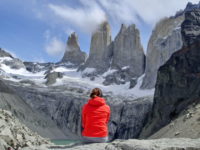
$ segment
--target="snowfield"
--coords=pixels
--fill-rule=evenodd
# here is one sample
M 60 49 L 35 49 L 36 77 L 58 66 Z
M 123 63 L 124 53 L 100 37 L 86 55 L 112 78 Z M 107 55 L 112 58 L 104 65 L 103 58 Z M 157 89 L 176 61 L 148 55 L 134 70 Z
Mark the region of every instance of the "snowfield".
M 129 96 L 138 98 L 139 97 L 149 96 L 154 94 L 154 89 L 150 90 L 141 90 L 140 87 L 141 86 L 144 75 L 143 75 L 138 79 L 137 84 L 134 88 L 130 89 L 129 88 L 130 84 L 128 81 L 126 84 L 120 85 L 113 84 L 113 85 L 106 86 L 102 84 L 105 76 L 113 73 L 117 70 L 109 70 L 106 72 L 101 76 L 95 78 L 95 80 L 90 80 L 90 78 L 81 76 L 86 73 L 91 73 L 95 71 L 95 69 L 93 68 L 89 68 L 87 69 L 83 72 L 77 72 L 77 68 L 68 68 L 61 66 L 53 69 L 51 72 L 60 72 L 64 74 L 63 78 L 59 79 L 57 79 L 55 84 L 51 85 L 52 86 L 68 86 L 76 88 L 80 88 L 84 89 L 89 90 L 96 87 L 100 88 L 105 92 L 110 92 L 115 95 L 119 95 L 127 97 L 129 97 Z M 7 57 L 9 58 L 1 58 L 0 61 L 0 69 L 6 73 L 4 73 L 7 77 L 4 79 L 9 80 L 16 82 L 19 82 L 25 80 L 29 80 L 33 81 L 36 85 L 43 87 L 46 87 L 45 83 L 46 79 L 45 78 L 45 74 L 46 70 L 41 72 L 35 73 L 30 72 L 25 69 L 26 68 L 17 69 L 13 69 L 6 65 L 2 63 L 5 60 L 11 60 L 12 58 Z

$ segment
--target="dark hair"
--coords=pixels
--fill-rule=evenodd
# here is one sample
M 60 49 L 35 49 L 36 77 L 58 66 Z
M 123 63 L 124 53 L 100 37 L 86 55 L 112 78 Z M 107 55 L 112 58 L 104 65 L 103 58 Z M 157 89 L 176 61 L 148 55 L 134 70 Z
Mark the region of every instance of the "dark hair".
M 91 93 L 90 96 L 92 98 L 97 97 L 95 96 L 102 97 L 103 96 L 102 91 L 102 90 L 98 88 L 94 88 Z

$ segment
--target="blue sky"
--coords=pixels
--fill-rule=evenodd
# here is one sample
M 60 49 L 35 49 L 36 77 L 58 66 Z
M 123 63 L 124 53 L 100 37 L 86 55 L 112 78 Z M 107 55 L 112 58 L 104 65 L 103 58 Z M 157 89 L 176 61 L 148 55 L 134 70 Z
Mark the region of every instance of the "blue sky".
M 65 49 L 65 44 L 70 33 L 74 32 L 78 33 L 80 46 L 83 51 L 89 52 L 91 34 L 102 21 L 108 20 L 112 29 L 112 39 L 116 36 L 122 23 L 129 25 L 133 23 L 139 28 L 141 35 L 141 39 L 145 50 L 150 36 L 155 23 L 164 17 L 174 15 L 177 10 L 184 9 L 189 0 L 150 0 L 94 0 L 18 0 L 0 0 L 0 47 L 10 52 L 14 55 L 26 61 L 55 62 L 59 61 L 62 57 Z M 194 3 L 198 3 L 198 0 L 190 0 Z

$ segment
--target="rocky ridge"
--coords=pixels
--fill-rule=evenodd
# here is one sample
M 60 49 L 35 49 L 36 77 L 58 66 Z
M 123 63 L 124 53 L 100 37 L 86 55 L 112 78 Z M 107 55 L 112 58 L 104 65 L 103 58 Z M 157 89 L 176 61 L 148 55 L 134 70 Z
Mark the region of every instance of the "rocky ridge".
M 5 58 L 1 60 L 0 59 L 0 64 L 1 68 L 3 64 L 4 65 L 8 66 L 13 69 L 18 69 L 25 68 L 25 66 L 21 60 L 17 58 L 14 58 L 12 55 L 0 48 L 0 58 Z

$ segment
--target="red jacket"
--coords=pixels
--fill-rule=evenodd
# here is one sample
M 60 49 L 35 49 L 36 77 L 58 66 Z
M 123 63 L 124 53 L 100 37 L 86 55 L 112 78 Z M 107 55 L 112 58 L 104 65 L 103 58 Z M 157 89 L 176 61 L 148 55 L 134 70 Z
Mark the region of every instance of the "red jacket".
M 109 121 L 110 115 L 110 107 L 106 104 L 105 99 L 104 99 L 100 97 L 96 97 L 94 98 L 89 100 L 88 103 L 83 106 L 82 115 L 82 126 L 84 129 L 82 133 L 83 136 L 92 137 L 104 137 L 108 136 L 108 128 L 107 126 Z

